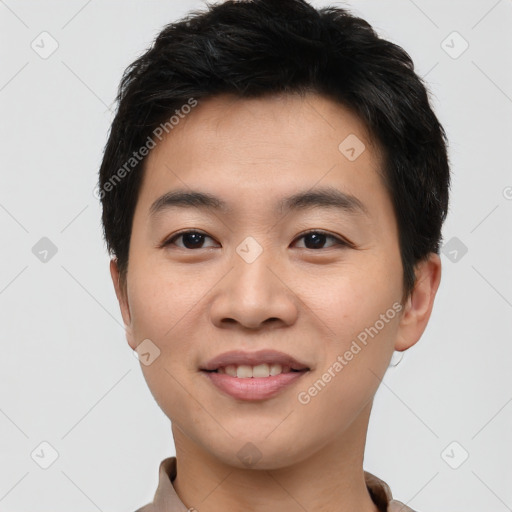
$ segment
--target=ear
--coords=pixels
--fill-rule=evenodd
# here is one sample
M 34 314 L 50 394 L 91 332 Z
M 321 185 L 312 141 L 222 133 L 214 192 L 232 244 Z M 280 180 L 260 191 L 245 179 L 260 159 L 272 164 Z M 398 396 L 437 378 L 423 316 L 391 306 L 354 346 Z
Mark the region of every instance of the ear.
M 435 297 L 440 283 L 441 275 L 441 261 L 439 255 L 435 253 L 430 253 L 428 259 L 417 264 L 415 271 L 416 275 L 416 284 L 406 304 L 400 321 L 397 338 L 395 344 L 395 351 L 405 351 L 419 341 L 426 327 L 430 317 L 434 302 Z
M 116 295 L 120 308 L 125 328 L 126 338 L 130 347 L 135 351 L 136 345 L 133 335 L 131 320 L 131 314 L 129 308 L 126 283 L 123 285 L 120 280 L 120 274 L 117 262 L 117 260 L 111 258 L 110 263 L 110 273 L 114 286 Z

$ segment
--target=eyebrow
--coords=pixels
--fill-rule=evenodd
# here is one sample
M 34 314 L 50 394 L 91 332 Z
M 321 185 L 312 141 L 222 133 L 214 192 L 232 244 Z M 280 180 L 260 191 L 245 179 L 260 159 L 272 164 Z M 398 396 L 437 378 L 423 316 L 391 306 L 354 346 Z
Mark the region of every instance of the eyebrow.
M 334 208 L 354 215 L 359 214 L 369 216 L 369 212 L 366 206 L 355 196 L 332 187 L 322 187 L 294 194 L 279 201 L 276 205 L 276 211 L 283 212 L 298 211 L 316 208 Z M 211 194 L 199 191 L 181 190 L 174 190 L 166 193 L 153 202 L 149 211 L 151 217 L 157 216 L 158 213 L 173 207 L 188 208 L 194 208 L 227 213 L 231 210 L 225 201 Z

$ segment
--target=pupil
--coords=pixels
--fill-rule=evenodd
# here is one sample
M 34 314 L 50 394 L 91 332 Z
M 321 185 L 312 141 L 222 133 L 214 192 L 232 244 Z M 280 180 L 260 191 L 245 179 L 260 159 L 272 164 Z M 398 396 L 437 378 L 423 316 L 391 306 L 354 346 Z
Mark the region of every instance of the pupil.
M 204 236 L 203 235 L 199 233 L 189 233 L 183 235 L 183 242 L 186 247 L 189 248 L 188 245 L 196 246 L 198 245 L 200 246 L 203 240 L 200 238 Z
M 317 248 L 323 245 L 324 239 L 326 235 L 319 233 L 312 233 L 305 236 L 305 245 L 308 246 L 307 242 L 308 238 L 313 241 L 313 248 Z

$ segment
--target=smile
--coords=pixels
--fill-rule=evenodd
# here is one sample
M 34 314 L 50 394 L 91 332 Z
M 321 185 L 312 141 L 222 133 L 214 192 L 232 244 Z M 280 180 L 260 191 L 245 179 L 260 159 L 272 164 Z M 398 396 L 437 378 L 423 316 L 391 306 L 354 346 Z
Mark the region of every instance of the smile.
M 309 372 L 309 370 L 292 370 L 280 367 L 282 365 L 269 365 L 265 364 L 253 367 L 244 365 L 236 366 L 232 365 L 216 370 L 209 371 L 203 370 L 201 372 L 217 390 L 233 398 L 241 400 L 263 400 L 271 398 L 298 381 L 302 376 Z M 274 374 L 271 375 L 272 370 Z

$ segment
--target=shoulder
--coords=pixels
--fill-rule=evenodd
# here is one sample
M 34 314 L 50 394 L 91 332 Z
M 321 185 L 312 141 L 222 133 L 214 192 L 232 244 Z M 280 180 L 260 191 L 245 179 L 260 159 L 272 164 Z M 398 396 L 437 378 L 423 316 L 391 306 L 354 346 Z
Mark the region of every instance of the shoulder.
M 154 508 L 152 503 L 150 503 L 136 510 L 135 512 L 154 512 Z
M 373 474 L 367 471 L 364 471 L 366 484 L 373 501 L 379 508 L 381 510 L 388 512 L 415 512 L 415 511 L 399 501 L 394 499 L 390 487 L 385 481 Z
M 412 509 L 401 502 L 393 499 L 389 502 L 387 512 L 417 512 Z

